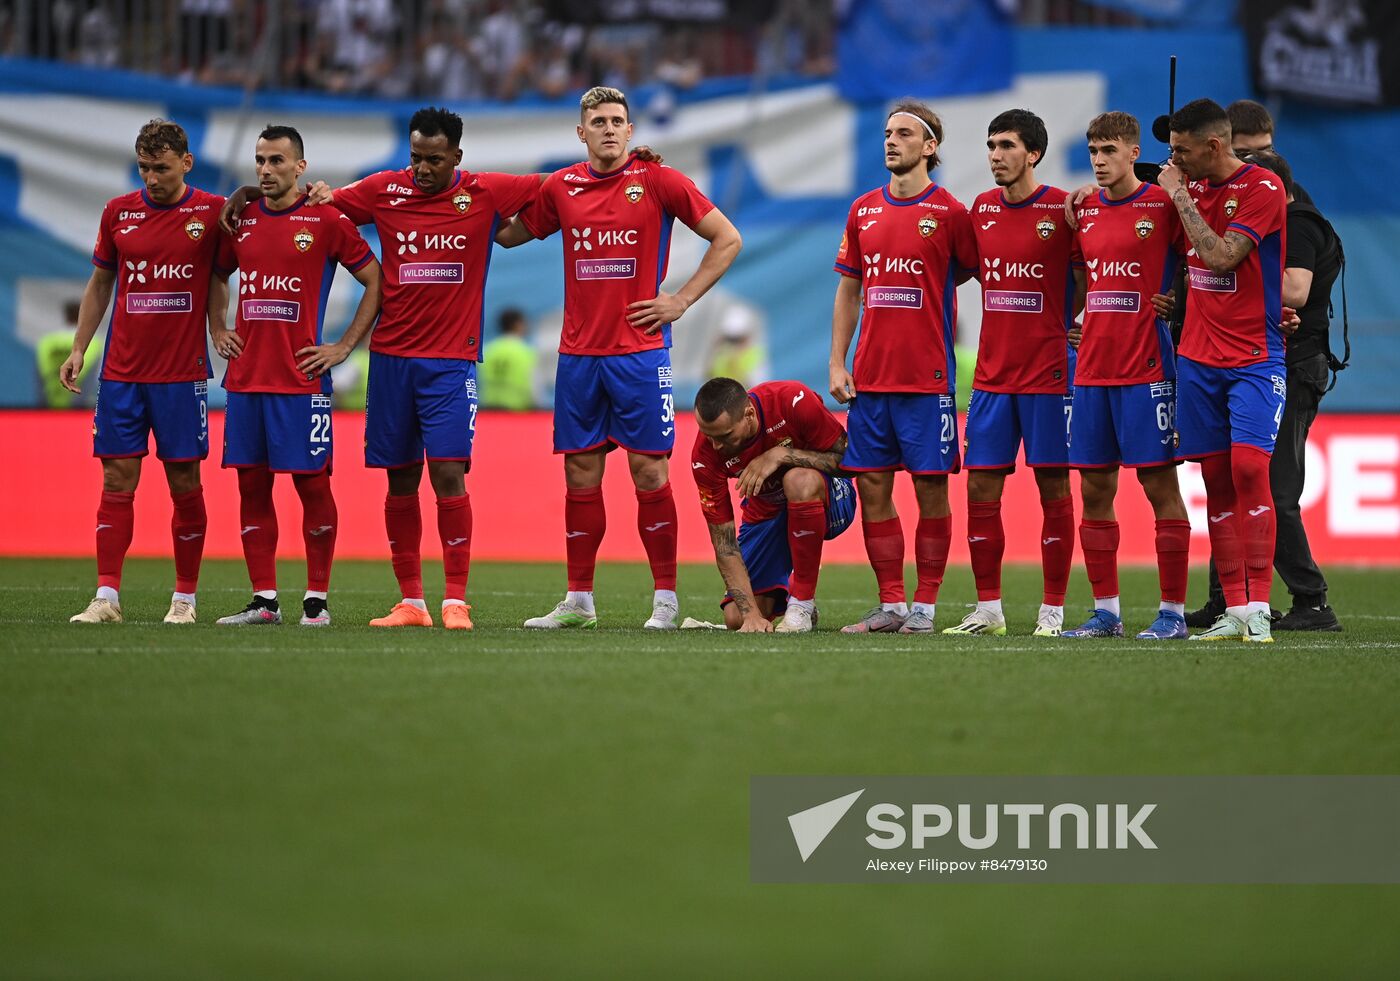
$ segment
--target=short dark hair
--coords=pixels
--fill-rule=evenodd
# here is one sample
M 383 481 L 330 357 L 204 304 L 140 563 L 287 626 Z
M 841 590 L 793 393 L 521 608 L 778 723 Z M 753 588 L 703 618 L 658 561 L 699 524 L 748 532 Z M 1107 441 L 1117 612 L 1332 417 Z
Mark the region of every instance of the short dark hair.
M 443 107 L 425 107 L 416 111 L 410 119 L 409 128 L 410 133 L 416 132 L 425 137 L 444 136 L 451 147 L 459 147 L 463 130 L 463 122 L 460 116 Z
M 1274 134 L 1274 123 L 1271 115 L 1266 107 L 1254 100 L 1242 99 L 1229 104 L 1226 111 L 1233 134 L 1244 135 Z
M 189 152 L 187 135 L 183 128 L 172 121 L 156 118 L 147 123 L 139 130 L 135 145 L 136 154 L 152 157 L 160 156 L 167 149 L 182 157 Z
M 500 313 L 498 323 L 501 332 L 508 333 L 514 330 L 518 327 L 522 329 L 526 326 L 526 318 L 523 312 L 517 308 L 511 307 L 505 309 Z
M 1086 133 L 1086 140 L 1091 141 L 1099 140 L 1106 141 L 1121 140 L 1127 144 L 1136 145 L 1140 142 L 1141 129 L 1137 118 L 1127 112 L 1117 111 L 1109 111 L 1100 114 L 1091 120 Z
M 1276 150 L 1258 150 L 1249 152 L 1244 156 L 1245 162 L 1254 164 L 1272 172 L 1280 178 L 1289 197 L 1295 196 L 1295 186 L 1290 165 Z
M 695 397 L 695 409 L 700 419 L 707 423 L 715 422 L 722 415 L 729 413 L 736 419 L 742 415 L 748 399 L 747 391 L 740 381 L 726 377 L 715 377 L 703 384 Z
M 1023 109 L 1011 109 L 998 114 L 988 126 L 988 136 L 1003 132 L 1015 132 L 1027 150 L 1038 153 L 1036 164 L 1043 160 L 1048 146 L 1048 134 L 1043 120 L 1031 111 Z
M 886 118 L 898 113 L 907 113 L 921 120 L 939 147 L 942 146 L 944 133 L 941 120 L 937 114 L 925 104 L 911 99 L 905 99 L 891 107 Z M 926 170 L 931 173 L 939 164 L 940 160 L 937 146 L 935 152 L 926 159 Z
M 1231 134 L 1230 121 L 1225 109 L 1212 100 L 1203 98 L 1191 101 L 1174 112 L 1170 117 L 1169 126 L 1171 132 L 1188 134 L 1197 137 L 1216 135 L 1228 141 Z
M 272 140 L 286 139 L 291 142 L 298 160 L 305 159 L 304 142 L 299 132 L 293 126 L 268 124 L 259 135 L 259 140 Z

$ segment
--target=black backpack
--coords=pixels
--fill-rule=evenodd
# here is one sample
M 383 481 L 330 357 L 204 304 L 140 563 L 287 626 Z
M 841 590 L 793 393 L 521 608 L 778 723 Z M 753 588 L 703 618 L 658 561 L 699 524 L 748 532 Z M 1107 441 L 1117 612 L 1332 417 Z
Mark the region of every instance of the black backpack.
M 1337 382 L 1337 373 L 1348 367 L 1350 359 L 1349 326 L 1345 282 L 1346 259 L 1342 240 L 1331 224 L 1315 206 L 1295 200 L 1290 206 L 1290 212 L 1307 216 L 1319 223 L 1330 240 L 1334 243 L 1340 268 L 1338 279 L 1342 287 L 1343 331 L 1343 357 L 1339 360 L 1333 352 L 1330 343 L 1330 326 L 1335 317 L 1332 300 L 1329 294 L 1328 306 L 1329 328 L 1326 340 L 1326 353 L 1332 376 L 1326 392 L 1330 392 Z

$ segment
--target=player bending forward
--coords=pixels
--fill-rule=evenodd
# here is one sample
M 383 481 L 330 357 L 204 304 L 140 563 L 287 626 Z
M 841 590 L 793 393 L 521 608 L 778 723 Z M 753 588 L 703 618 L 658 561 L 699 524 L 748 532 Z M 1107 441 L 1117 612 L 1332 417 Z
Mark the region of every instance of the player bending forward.
M 742 632 L 768 632 L 776 615 L 783 615 L 776 632 L 809 633 L 816 623 L 815 595 L 824 541 L 843 533 L 854 518 L 855 494 L 851 479 L 838 475 L 847 440 L 844 430 L 816 392 L 795 381 L 761 383 L 749 392 L 734 378 L 713 378 L 699 389 L 694 407 L 700 432 L 692 449 L 692 468 L 726 593 L 723 605 L 727 627 Z M 742 498 L 742 524 L 736 536 L 728 479 L 735 479 Z
M 300 624 L 319 627 L 331 623 L 327 597 L 338 519 L 330 481 L 332 466 L 331 367 L 344 361 L 374 323 L 381 297 L 381 268 L 357 228 L 334 207 L 309 205 L 297 181 L 306 168 L 302 137 L 293 127 L 267 126 L 255 146 L 255 162 L 262 199 L 242 208 L 235 236 L 222 235 L 215 272 L 225 279 L 235 267 L 240 271 L 240 294 L 234 331 L 224 330 L 225 310 L 211 310 L 211 333 L 216 349 L 229 360 L 223 383 L 228 393 L 223 466 L 238 470 L 241 540 L 254 595 L 244 610 L 217 620 L 222 625 L 259 625 L 281 623 L 276 574 L 277 517 L 272 498 L 274 473 L 290 473 L 303 506 L 302 530 L 307 560 L 307 585 Z M 344 265 L 365 288 L 350 325 L 339 343 L 323 344 L 324 305 L 337 264 Z

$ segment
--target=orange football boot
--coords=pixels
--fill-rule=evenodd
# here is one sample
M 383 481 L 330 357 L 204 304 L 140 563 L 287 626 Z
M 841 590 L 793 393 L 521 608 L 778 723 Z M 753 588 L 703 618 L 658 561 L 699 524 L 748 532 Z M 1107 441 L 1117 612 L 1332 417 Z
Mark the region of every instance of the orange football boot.
M 434 625 L 431 616 L 427 611 L 406 603 L 401 603 L 395 605 L 388 615 L 373 619 L 369 622 L 369 626 L 380 627 L 405 627 L 409 626 L 430 627 Z
M 458 629 L 471 630 L 475 627 L 470 616 L 471 605 L 461 604 L 452 604 L 442 607 L 442 614 L 443 626 L 448 629 Z

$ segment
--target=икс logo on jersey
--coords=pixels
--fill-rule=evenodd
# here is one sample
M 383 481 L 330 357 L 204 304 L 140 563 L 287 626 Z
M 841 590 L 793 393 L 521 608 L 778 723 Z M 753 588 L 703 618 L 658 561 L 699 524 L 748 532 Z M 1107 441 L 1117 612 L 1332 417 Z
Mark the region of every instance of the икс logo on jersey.
M 574 252 L 590 252 L 612 247 L 636 247 L 640 239 L 637 230 L 596 228 L 590 226 L 582 229 L 570 228 Z M 628 279 L 635 278 L 637 263 L 635 257 L 575 258 L 575 281 L 593 280 Z
M 903 274 L 913 276 L 923 275 L 925 265 L 922 259 L 891 256 L 875 253 L 863 256 L 866 281 L 871 283 L 865 291 L 865 303 L 867 308 L 919 309 L 923 307 L 923 288 L 916 286 L 890 285 L 874 285 L 875 279 L 882 274 Z
M 192 293 L 188 291 L 131 291 L 132 286 L 154 285 L 171 281 L 188 281 L 194 279 L 194 263 L 157 263 L 146 260 L 125 260 L 126 273 L 125 284 L 128 288 L 125 300 L 125 311 L 129 314 L 189 313 L 193 310 Z
M 1091 290 L 1086 294 L 1085 313 L 1138 313 L 1141 308 L 1141 294 L 1134 290 Z M 1094 259 L 1086 259 L 1085 265 L 1092 283 L 1097 284 L 1101 278 L 1136 280 L 1141 274 L 1141 264 L 1136 261 Z
M 295 323 L 300 321 L 301 305 L 299 300 L 262 296 L 258 296 L 259 292 L 301 295 L 303 291 L 303 277 L 272 274 L 260 274 L 255 270 L 240 270 L 240 318 L 244 321 L 270 320 Z
M 403 285 L 458 284 L 464 282 L 464 264 L 460 261 L 406 261 L 399 264 L 397 270 L 398 282 Z M 451 253 L 465 250 L 468 246 L 468 235 L 461 233 L 426 233 L 420 237 L 418 229 L 405 232 L 396 232 L 397 248 L 396 255 L 400 257 L 432 253 Z
M 984 311 L 1040 314 L 1044 309 L 1044 295 L 1038 290 L 990 290 L 985 288 L 988 283 L 1006 280 L 1025 279 L 1040 280 L 1044 275 L 1044 264 L 1036 262 L 1002 262 L 1001 257 L 984 257 L 982 274 Z

